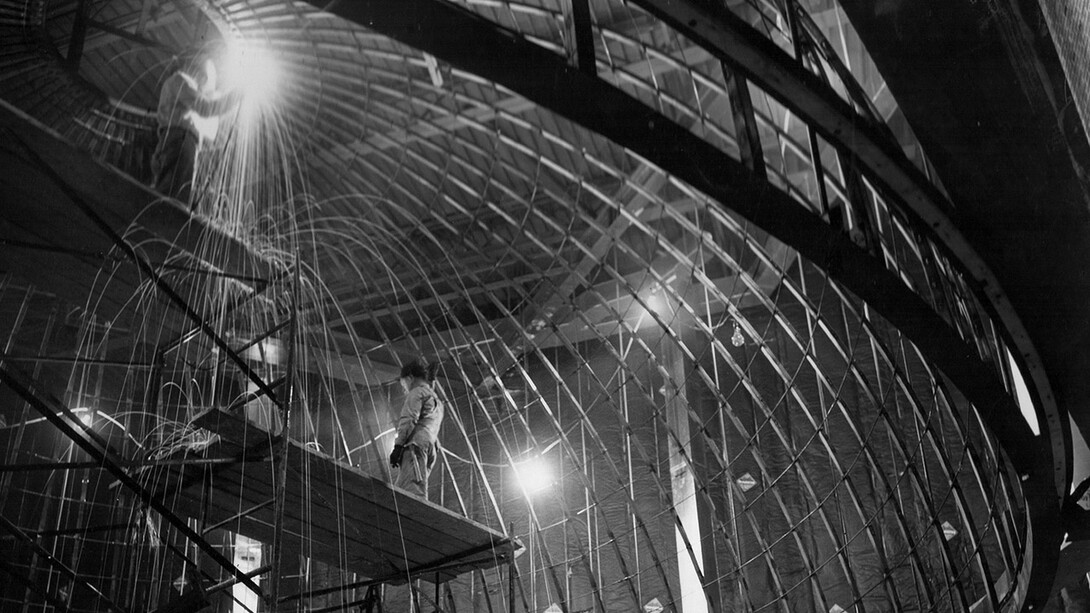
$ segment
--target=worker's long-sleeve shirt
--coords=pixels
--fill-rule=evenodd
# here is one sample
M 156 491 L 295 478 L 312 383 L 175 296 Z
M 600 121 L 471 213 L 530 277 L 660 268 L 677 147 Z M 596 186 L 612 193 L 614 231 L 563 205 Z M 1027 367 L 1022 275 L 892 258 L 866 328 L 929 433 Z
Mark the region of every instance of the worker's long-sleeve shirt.
M 217 116 L 227 111 L 233 103 L 233 99 L 216 94 L 202 92 L 197 82 L 192 76 L 180 71 L 172 74 L 163 82 L 156 116 L 161 127 L 179 127 L 191 130 L 205 140 L 213 140 L 219 127 L 219 120 Z
M 166 79 L 162 87 L 157 111 L 158 121 L 161 126 L 168 127 L 181 127 L 189 129 L 198 134 L 199 130 L 195 123 L 197 116 L 196 109 L 200 94 L 197 82 L 194 78 L 182 72 L 175 72 Z
M 402 445 L 412 443 L 426 449 L 438 440 L 439 430 L 444 417 L 445 407 L 431 386 L 427 384 L 421 384 L 411 389 L 405 398 L 397 428 L 396 444 Z

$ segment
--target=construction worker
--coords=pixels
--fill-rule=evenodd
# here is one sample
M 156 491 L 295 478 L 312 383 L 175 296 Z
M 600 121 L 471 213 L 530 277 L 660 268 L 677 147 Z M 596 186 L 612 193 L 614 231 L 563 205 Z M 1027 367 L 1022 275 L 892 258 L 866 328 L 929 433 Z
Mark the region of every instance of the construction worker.
M 425 498 L 428 490 L 428 476 L 436 461 L 438 453 L 438 437 L 445 411 L 444 405 L 433 388 L 437 363 L 426 367 L 418 360 L 404 365 L 400 372 L 399 381 L 406 395 L 398 423 L 394 447 L 390 457 L 390 466 L 399 469 L 394 481 L 397 487 Z
M 180 58 L 175 58 L 171 69 L 161 88 L 157 112 L 159 141 L 152 158 L 154 177 L 153 188 L 192 207 L 196 204 L 192 193 L 201 148 L 214 140 L 220 117 L 238 104 L 240 97 L 237 92 L 224 93 L 217 91 L 215 63 L 209 58 L 191 76 Z

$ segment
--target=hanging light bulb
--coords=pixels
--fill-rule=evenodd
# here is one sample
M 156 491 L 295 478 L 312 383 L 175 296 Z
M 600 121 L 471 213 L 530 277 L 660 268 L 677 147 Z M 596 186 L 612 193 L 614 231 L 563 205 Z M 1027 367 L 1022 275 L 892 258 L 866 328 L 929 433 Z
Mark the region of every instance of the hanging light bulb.
M 734 330 L 731 339 L 732 344 L 736 347 L 742 347 L 745 343 L 745 338 L 740 328 L 739 324 L 735 321 Z

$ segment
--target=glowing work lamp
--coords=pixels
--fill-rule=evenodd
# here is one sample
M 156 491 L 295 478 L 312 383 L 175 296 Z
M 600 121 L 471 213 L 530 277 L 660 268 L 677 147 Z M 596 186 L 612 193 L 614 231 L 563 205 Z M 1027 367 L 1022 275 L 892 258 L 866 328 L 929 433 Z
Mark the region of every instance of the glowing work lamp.
M 542 457 L 533 457 L 517 463 L 513 465 L 516 480 L 527 496 L 544 490 L 550 487 L 553 479 L 551 470 L 547 462 Z

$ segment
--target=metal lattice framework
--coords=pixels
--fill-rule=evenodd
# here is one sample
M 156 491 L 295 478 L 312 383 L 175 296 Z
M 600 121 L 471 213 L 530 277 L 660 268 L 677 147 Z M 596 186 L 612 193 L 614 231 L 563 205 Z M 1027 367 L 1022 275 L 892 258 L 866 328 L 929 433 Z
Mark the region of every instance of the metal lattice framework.
M 252 148 L 237 130 L 207 176 L 221 191 L 197 211 L 297 275 L 238 284 L 159 268 L 156 279 L 192 308 L 188 320 L 150 288 L 128 310 L 104 323 L 91 304 L 62 323 L 55 311 L 32 307 L 41 294 L 9 277 L 0 305 L 15 312 L 4 355 L 70 353 L 87 358 L 35 375 L 68 381 L 66 403 L 112 417 L 103 434 L 121 458 L 171 461 L 208 443 L 190 421 L 208 407 L 238 408 L 274 431 L 268 398 L 295 398 L 289 434 L 331 458 L 384 478 L 397 365 L 418 354 L 440 362 L 449 415 L 431 500 L 527 544 L 511 570 L 482 570 L 437 587 L 434 604 L 457 610 L 637 610 L 656 600 L 668 610 L 1016 610 L 1043 598 L 1055 561 L 1057 492 L 1068 489 L 1059 416 L 1025 335 L 984 266 L 948 220 L 950 205 L 849 26 L 832 3 L 734 1 L 718 11 L 687 3 L 391 0 L 331 4 L 275 1 L 177 2 L 152 17 L 146 4 L 116 0 L 98 9 L 99 34 L 141 23 L 144 52 L 117 33 L 82 50 L 83 80 L 59 69 L 54 44 L 74 28 L 50 3 L 9 3 L 20 33 L 0 71 L 5 97 L 104 160 L 138 177 L 147 161 L 133 151 L 150 130 L 151 79 L 164 57 L 207 34 L 257 41 L 282 65 L 282 89 Z M 64 456 L 63 445 L 34 430 L 23 409 L 4 456 L 13 493 L 3 513 L 12 535 L 38 534 L 40 548 L 3 568 L 21 581 L 3 597 L 20 602 L 24 589 L 74 610 L 131 609 L 137 602 L 167 603 L 178 575 L 222 590 L 247 570 L 195 559 L 191 544 L 215 538 L 183 525 L 159 528 L 141 505 L 115 499 L 104 481 L 78 491 L 75 474 L 100 474 L 70 457 L 62 485 L 40 480 L 29 459 Z M 358 603 L 367 579 L 330 566 L 289 561 L 255 569 L 272 575 L 270 597 L 325 611 Z M 512 472 L 530 457 L 548 462 L 555 471 L 550 494 L 531 494 L 512 482 Z M 312 497 L 305 504 L 344 516 L 343 534 L 353 530 L 350 502 Z M 72 582 L 41 578 L 47 555 L 66 560 Z M 27 528 L 38 505 L 57 523 L 54 531 Z M 209 240 L 196 259 L 215 263 L 225 247 Z M 81 605 L 71 595 L 85 588 L 106 595 Z M 269 454 L 246 465 L 273 474 Z M 154 510 L 168 517 L 179 503 L 169 497 Z M 253 510 L 240 503 L 234 533 Z M 108 272 L 94 290 L 111 291 Z M 284 509 L 261 509 L 277 522 Z

